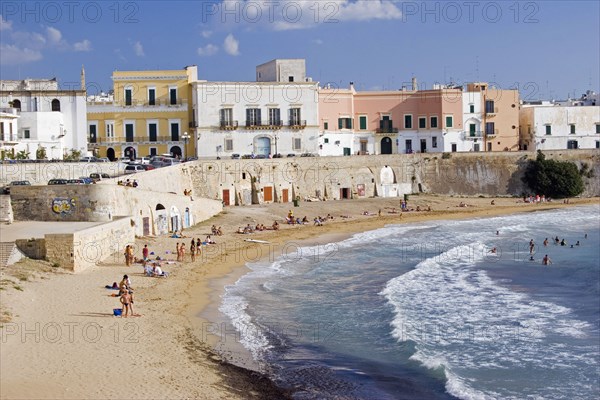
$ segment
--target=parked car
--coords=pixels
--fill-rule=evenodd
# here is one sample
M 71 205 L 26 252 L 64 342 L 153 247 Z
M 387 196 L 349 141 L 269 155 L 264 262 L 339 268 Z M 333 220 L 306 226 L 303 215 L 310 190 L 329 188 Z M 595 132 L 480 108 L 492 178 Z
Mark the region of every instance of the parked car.
M 117 158 L 117 162 L 128 164 L 129 163 L 132 161 L 130 157 L 122 157 L 118 159 Z
M 83 157 L 79 159 L 79 162 L 98 162 L 98 159 L 95 157 L 87 156 L 89 157 Z
M 67 184 L 71 184 L 82 185 L 88 184 L 88 182 L 85 182 L 87 181 L 81 178 L 77 178 L 79 179 L 69 179 L 67 182 Z
M 52 179 L 48 181 L 48 185 L 66 185 L 68 181 L 66 179 L 56 178 L 57 179 Z
M 296 154 L 294 153 L 291 153 L 287 154 L 287 157 L 296 157 Z
M 241 158 L 240 154 L 235 153 L 231 155 L 231 159 L 239 159 Z
M 102 158 L 98 158 L 97 161 L 98 162 L 110 162 L 110 159 L 106 157 L 100 157 Z
M 143 168 L 147 171 L 155 169 L 155 165 L 154 167 L 152 164 L 148 164 L 146 165 L 142 165 Z
M 267 155 L 263 154 L 257 154 L 256 156 L 255 154 L 255 159 L 266 159 L 267 157 Z
M 145 165 L 150 164 L 150 158 L 148 157 L 140 157 L 142 158 L 137 158 L 131 162 L 130 161 L 130 165 L 132 163 Z
M 22 180 L 20 181 L 13 181 L 3 188 L 3 193 L 6 194 L 10 194 L 10 190 L 11 186 L 23 186 L 30 185 L 32 184 L 28 181 L 26 180 Z
M 302 156 L 300 157 L 314 157 L 318 156 L 318 154 L 310 153 L 304 153 L 300 155 Z
M 87 177 L 81 177 L 78 179 L 82 179 L 85 183 L 86 184 L 92 184 L 96 182 L 91 178 Z
M 271 157 L 274 158 L 282 158 L 282 155 L 279 153 L 275 154 Z
M 92 173 L 91 172 L 90 177 L 94 182 L 96 182 L 107 179 L 111 179 L 111 177 L 106 173 Z
M 125 174 L 129 174 L 146 171 L 146 169 L 140 164 L 131 164 L 126 166 L 124 172 Z
M 181 161 L 172 157 L 160 156 L 155 156 L 154 158 L 153 156 L 151 163 L 155 168 L 159 168 L 173 165 L 182 163 L 181 162 Z

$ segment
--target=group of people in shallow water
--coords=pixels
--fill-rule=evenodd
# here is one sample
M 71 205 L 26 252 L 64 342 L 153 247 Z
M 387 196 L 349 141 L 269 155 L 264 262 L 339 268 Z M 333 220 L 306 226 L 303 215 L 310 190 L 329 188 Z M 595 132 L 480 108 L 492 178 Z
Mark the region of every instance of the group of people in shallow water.
M 529 243 L 530 261 L 535 261 L 534 255 L 536 246 L 534 241 L 532 238 Z M 568 246 L 567 242 L 566 242 L 565 238 L 560 239 L 557 235 L 552 241 L 553 241 L 555 245 Z M 552 261 L 546 253 L 542 259 L 542 265 L 548 265 L 552 264 Z M 575 244 L 571 244 L 569 248 L 575 248 L 573 247 L 582 245 L 578 239 Z M 547 247 L 550 242 L 548 237 L 543 242 L 543 247 Z M 583 238 L 587 239 L 587 234 L 585 234 Z

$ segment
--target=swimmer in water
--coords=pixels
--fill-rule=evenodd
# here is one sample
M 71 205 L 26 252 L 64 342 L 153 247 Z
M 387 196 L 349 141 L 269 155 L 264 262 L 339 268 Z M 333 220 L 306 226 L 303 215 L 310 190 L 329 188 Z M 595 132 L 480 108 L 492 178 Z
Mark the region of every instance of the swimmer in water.
M 552 264 L 552 262 L 550 258 L 549 258 L 547 254 L 546 254 L 543 259 L 542 262 L 543 265 L 547 265 Z
M 548 238 L 546 238 L 543 243 L 544 246 L 546 247 L 548 244 Z

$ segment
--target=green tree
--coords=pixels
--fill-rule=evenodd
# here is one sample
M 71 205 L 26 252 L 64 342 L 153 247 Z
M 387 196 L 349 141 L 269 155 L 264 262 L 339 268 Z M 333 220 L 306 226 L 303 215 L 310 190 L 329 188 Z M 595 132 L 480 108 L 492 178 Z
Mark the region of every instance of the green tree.
M 81 157 L 81 151 L 75 149 L 71 149 L 69 154 L 65 154 L 63 157 L 63 160 L 68 161 L 76 161 L 80 159 Z
M 571 162 L 552 160 L 547 160 L 544 154 L 539 150 L 535 161 L 529 161 L 522 181 L 536 194 L 544 195 L 548 197 L 559 198 L 572 197 L 581 194 L 584 190 L 584 184 L 580 172 L 575 164 Z
M 25 150 L 24 150 L 17 152 L 15 159 L 20 160 L 22 160 L 29 159 L 30 153 Z
M 45 147 L 41 146 L 36 150 L 36 159 L 40 160 L 44 160 L 47 159 L 47 153 Z

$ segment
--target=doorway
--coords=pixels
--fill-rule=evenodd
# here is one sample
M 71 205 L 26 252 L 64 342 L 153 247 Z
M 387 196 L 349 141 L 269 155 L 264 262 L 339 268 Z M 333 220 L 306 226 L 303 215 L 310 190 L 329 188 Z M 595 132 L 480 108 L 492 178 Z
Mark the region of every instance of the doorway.
M 385 137 L 381 139 L 381 154 L 392 154 L 392 141 L 389 137 Z

